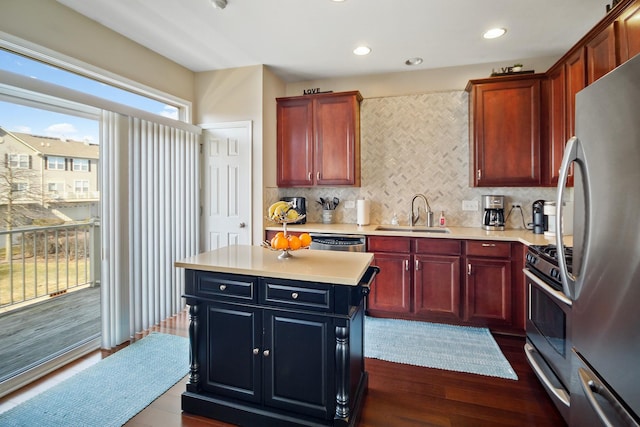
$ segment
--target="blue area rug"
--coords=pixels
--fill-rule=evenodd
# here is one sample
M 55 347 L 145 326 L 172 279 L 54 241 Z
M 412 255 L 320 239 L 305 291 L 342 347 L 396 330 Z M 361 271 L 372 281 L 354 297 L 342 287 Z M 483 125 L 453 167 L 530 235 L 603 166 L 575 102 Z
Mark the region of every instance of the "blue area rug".
M 121 426 L 152 402 L 186 375 L 189 369 L 189 342 L 187 338 L 167 334 L 153 333 L 132 344 L 68 379 L 4 413 L 0 414 L 0 426 L 7 427 L 21 426 L 72 427 L 95 427 Z
M 405 364 L 518 380 L 517 376 L 487 328 L 468 327 L 402 320 L 365 317 L 365 357 Z

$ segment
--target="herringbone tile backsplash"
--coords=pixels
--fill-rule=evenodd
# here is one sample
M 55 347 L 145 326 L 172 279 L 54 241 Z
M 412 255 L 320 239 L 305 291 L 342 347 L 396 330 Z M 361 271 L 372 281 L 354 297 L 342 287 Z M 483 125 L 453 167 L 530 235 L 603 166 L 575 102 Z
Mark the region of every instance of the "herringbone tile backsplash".
M 308 222 L 321 222 L 321 206 L 315 202 L 320 197 L 338 197 L 342 202 L 336 210 L 336 223 L 356 223 L 356 209 L 346 209 L 344 201 L 366 198 L 371 201 L 371 224 L 388 224 L 395 212 L 402 224 L 407 224 L 412 196 L 419 192 L 426 196 L 437 220 L 441 210 L 445 212 L 448 226 L 480 226 L 482 215 L 481 196 L 487 194 L 501 194 L 506 196 L 507 203 L 522 202 L 524 216 L 514 209 L 507 223 L 508 228 L 524 228 L 523 223 L 531 222 L 531 203 L 538 199 L 554 200 L 555 188 L 474 188 L 469 186 L 469 160 L 468 95 L 464 90 L 414 95 L 365 99 L 361 105 L 361 165 L 362 185 L 358 188 L 322 188 L 286 189 L 268 188 L 265 192 L 265 201 L 272 202 L 283 196 L 302 196 L 307 198 Z M 462 200 L 476 200 L 480 206 L 477 212 L 462 211 Z

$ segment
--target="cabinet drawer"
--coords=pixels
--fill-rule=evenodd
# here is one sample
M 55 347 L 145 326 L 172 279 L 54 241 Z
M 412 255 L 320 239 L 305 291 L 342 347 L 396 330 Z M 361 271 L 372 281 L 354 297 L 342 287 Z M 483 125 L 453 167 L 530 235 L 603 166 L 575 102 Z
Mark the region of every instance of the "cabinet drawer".
M 468 256 L 475 256 L 499 258 L 510 258 L 511 248 L 511 244 L 508 242 L 482 241 L 466 241 L 466 252 Z
M 255 290 L 258 278 L 231 275 L 227 275 L 202 272 L 198 272 L 196 276 L 195 287 L 196 296 L 201 296 L 201 297 L 227 300 L 250 301 L 256 301 L 256 296 Z
M 420 239 L 415 239 L 415 253 L 426 254 L 442 254 L 461 255 L 461 241 L 457 240 L 447 239 L 418 238 Z
M 307 310 L 320 311 L 329 311 L 333 309 L 333 296 L 332 287 L 327 285 L 305 282 L 294 283 L 275 279 L 262 279 L 262 293 L 260 297 L 260 302 L 274 306 L 289 307 L 295 307 Z
M 367 250 L 369 252 L 386 252 L 405 253 L 409 253 L 411 249 L 410 246 L 411 240 L 410 238 L 396 237 L 368 237 Z

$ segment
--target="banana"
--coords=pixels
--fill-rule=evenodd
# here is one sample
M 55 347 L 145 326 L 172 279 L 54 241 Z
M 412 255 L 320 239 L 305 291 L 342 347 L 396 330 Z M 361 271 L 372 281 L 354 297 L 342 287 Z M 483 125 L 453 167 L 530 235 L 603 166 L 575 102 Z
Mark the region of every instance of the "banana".
M 287 213 L 293 210 L 291 206 L 290 202 L 282 201 L 273 203 L 268 210 L 268 217 L 274 220 L 278 220 L 281 219 L 287 215 Z
M 273 219 L 276 208 L 281 207 L 288 206 L 288 202 L 283 201 L 279 201 L 274 203 L 268 208 L 268 217 Z

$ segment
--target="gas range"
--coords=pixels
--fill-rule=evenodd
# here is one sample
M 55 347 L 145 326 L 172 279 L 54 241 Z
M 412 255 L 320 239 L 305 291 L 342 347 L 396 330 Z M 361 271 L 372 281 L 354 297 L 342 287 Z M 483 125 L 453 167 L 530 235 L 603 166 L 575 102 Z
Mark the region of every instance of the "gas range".
M 526 256 L 526 264 L 527 268 L 555 289 L 562 292 L 562 284 L 558 262 L 558 250 L 556 245 L 533 245 L 528 248 Z M 572 264 L 573 252 L 571 247 L 564 247 L 565 258 L 568 271 L 572 272 Z

